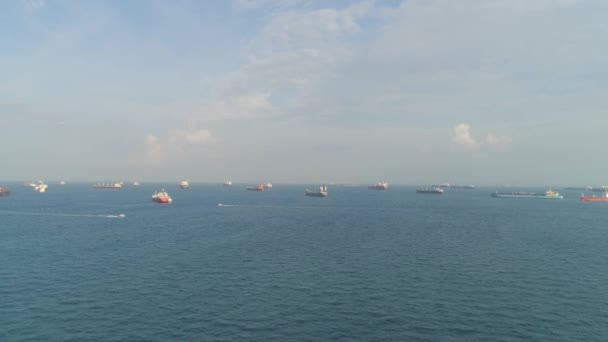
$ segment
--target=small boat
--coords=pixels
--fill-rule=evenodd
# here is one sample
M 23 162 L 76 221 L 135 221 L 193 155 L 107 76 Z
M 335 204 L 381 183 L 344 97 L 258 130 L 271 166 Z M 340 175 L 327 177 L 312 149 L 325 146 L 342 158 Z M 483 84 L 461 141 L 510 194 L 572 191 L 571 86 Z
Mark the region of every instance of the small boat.
M 442 194 L 444 193 L 444 189 L 440 187 L 436 186 L 434 187 L 424 187 L 416 190 L 416 193 L 429 194 Z
M 246 189 L 249 191 L 263 191 L 265 187 L 263 186 L 265 185 L 259 184 L 261 185 L 247 187 Z
M 122 187 L 122 183 L 120 182 L 115 182 L 113 183 L 97 183 L 93 185 L 93 188 L 98 189 L 121 189 Z
M 32 189 L 37 192 L 42 193 L 46 192 L 46 191 L 48 187 L 47 185 L 41 182 L 40 182 Z
M 369 185 L 368 188 L 370 190 L 387 190 L 388 188 L 388 183 L 384 182 L 380 182 L 372 185 Z
M 59 183 L 59 185 L 64 185 L 67 183 L 63 180 L 60 180 Z
M 328 196 L 328 192 L 326 184 L 322 186 L 320 186 L 318 190 L 313 190 L 305 189 L 305 194 L 306 196 L 321 197 L 326 197 Z
M 9 188 L 4 188 L 0 187 L 0 197 L 5 197 L 10 195 L 11 191 Z
M 225 182 L 224 181 L 223 186 L 227 187 L 231 187 L 233 185 L 231 181 L 229 180 Z
M 172 202 L 172 199 L 167 192 L 163 189 L 162 190 L 157 192 L 152 195 L 152 200 L 155 202 L 163 204 L 167 204 Z
M 184 180 L 179 183 L 179 187 L 182 189 L 188 189 L 190 186 L 188 181 Z
M 606 191 L 600 196 L 596 196 L 594 195 L 590 196 L 586 196 L 583 194 L 582 194 L 580 199 L 585 202 L 608 202 L 608 191 Z
M 267 183 L 262 186 L 266 189 L 270 189 L 274 186 L 270 183 Z
M 132 184 L 132 186 L 141 186 L 141 183 L 137 181 L 134 181 Z
M 491 197 L 504 198 L 520 198 L 543 199 L 563 199 L 563 196 L 557 192 L 550 189 L 544 193 L 522 192 L 496 192 L 491 194 Z

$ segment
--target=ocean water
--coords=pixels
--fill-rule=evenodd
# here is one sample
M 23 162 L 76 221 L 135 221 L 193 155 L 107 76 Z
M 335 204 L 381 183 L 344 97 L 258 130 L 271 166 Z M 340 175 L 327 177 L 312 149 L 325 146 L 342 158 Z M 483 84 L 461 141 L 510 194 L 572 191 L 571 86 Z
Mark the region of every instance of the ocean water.
M 250 192 L 239 185 L 229 188 L 213 185 L 193 184 L 189 190 L 178 190 L 175 184 L 164 185 L 175 201 L 170 206 L 151 203 L 150 196 L 161 184 L 112 190 L 93 190 L 89 184 L 52 185 L 44 195 L 13 184 L 13 195 L 0 199 L 0 341 L 608 341 L 608 203 L 581 203 L 577 191 L 563 191 L 565 200 L 500 199 L 488 197 L 495 189 L 449 190 L 442 196 L 416 194 L 412 187 L 392 187 L 387 191 L 370 191 L 363 187 L 330 187 L 329 198 L 304 197 L 304 186 L 277 185 L 270 191 Z

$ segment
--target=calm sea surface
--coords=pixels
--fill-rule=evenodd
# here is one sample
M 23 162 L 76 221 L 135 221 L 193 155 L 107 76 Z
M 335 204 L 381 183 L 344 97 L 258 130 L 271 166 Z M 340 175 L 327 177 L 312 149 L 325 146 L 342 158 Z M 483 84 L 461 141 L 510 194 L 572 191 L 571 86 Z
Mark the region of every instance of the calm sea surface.
M 275 186 L 271 191 L 249 192 L 239 185 L 229 188 L 213 185 L 194 184 L 187 191 L 165 184 L 175 203 L 161 206 L 150 201 L 151 194 L 162 186 L 148 184 L 116 190 L 93 190 L 89 184 L 50 185 L 47 193 L 40 194 L 12 183 L 13 195 L 0 199 L 0 341 L 481 341 L 608 341 L 608 203 L 581 203 L 578 191 L 564 191 L 565 200 L 496 199 L 488 196 L 495 189 L 449 190 L 442 196 L 416 194 L 411 187 L 392 187 L 387 191 L 370 191 L 365 187 L 330 187 L 329 198 L 304 197 L 304 186 Z M 125 214 L 124 218 L 103 216 Z

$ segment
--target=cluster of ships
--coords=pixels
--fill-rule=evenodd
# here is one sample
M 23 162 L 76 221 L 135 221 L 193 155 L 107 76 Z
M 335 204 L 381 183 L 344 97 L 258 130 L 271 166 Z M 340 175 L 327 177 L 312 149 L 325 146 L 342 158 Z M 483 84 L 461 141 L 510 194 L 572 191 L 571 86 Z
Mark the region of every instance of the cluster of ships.
M 563 195 L 556 191 L 550 189 L 543 193 L 529 192 L 498 192 L 491 193 L 490 197 L 501 198 L 518 198 L 541 199 L 563 199 Z M 475 189 L 475 185 L 455 185 L 447 183 L 443 183 L 430 186 L 421 187 L 416 190 L 416 193 L 423 194 L 443 194 L 446 188 L 459 189 Z M 578 190 L 599 191 L 604 192 L 599 196 L 582 194 L 580 199 L 585 202 L 608 202 L 608 186 L 601 187 L 571 188 L 565 188 L 568 190 Z M 322 185 L 314 189 L 305 189 L 304 196 L 321 197 L 328 197 L 329 193 L 327 185 Z M 172 203 L 172 199 L 165 189 L 161 189 L 152 195 L 152 200 L 157 203 L 166 204 Z M 110 182 L 108 183 L 97 183 L 92 186 L 96 189 L 120 189 L 124 186 L 124 182 Z M 37 182 L 26 183 L 22 186 L 32 188 L 35 192 L 44 193 L 48 187 L 42 180 Z M 271 183 L 267 183 L 245 187 L 249 191 L 262 191 L 270 189 L 273 187 Z M 389 186 L 387 182 L 380 182 L 368 186 L 368 190 L 388 190 Z M 9 188 L 4 188 L 0 187 L 0 197 L 5 197 L 10 195 L 11 191 Z M 178 183 L 178 187 L 182 189 L 187 189 L 191 187 L 188 181 L 184 180 Z M 229 187 L 234 186 L 231 181 L 225 181 L 222 186 Z M 133 182 L 131 186 L 140 186 L 140 182 Z M 65 181 L 60 181 L 58 185 L 65 185 Z

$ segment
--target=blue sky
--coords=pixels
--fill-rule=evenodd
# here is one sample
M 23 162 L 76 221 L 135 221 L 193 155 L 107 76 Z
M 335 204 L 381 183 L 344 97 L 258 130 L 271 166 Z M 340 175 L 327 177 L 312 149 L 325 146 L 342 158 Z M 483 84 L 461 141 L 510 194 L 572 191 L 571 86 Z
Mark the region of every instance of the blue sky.
M 440 182 L 488 184 L 607 184 L 604 135 L 608 121 L 608 43 L 608 3 L 598 0 L 498 0 L 320 1 L 295 0 L 177 1 L 79 1 L 26 0 L 0 4 L 0 108 L 2 169 L 1 180 L 131 180 L 152 181 L 188 179 L 192 181 L 356 182 L 367 183 L 381 180 L 409 184 Z

